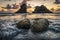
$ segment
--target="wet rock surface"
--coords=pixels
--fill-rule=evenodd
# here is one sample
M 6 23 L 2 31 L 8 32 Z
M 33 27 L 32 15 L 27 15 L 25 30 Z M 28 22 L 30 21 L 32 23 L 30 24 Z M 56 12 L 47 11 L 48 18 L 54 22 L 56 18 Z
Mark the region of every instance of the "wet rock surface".
M 28 19 L 24 19 L 22 20 L 17 23 L 17 28 L 20 29 L 29 29 L 31 25 L 30 20 Z
M 49 25 L 49 21 L 46 19 L 35 19 L 35 21 L 33 23 L 32 28 L 31 26 L 32 32 L 43 32 L 47 30 Z

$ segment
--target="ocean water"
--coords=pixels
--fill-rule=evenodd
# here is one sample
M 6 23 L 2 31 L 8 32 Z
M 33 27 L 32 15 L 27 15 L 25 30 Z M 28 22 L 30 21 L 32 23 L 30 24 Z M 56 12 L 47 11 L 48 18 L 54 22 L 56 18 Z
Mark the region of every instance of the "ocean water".
M 60 19 L 47 19 L 53 23 L 50 23 L 49 27 L 47 31 L 43 33 L 35 33 L 35 35 L 32 31 L 31 33 L 31 29 L 27 30 L 21 29 L 17 29 L 16 27 L 16 23 L 17 23 L 22 19 L 8 19 L 4 20 L 0 20 L 0 40 L 60 40 Z

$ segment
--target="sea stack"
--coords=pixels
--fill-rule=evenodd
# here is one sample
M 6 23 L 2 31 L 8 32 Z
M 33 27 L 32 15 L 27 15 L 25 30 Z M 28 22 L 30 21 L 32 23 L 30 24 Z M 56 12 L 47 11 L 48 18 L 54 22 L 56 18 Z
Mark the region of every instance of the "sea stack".
M 27 5 L 26 0 L 23 0 L 21 4 L 19 5 L 21 5 L 20 8 L 16 13 L 27 13 Z
M 20 8 L 16 13 L 27 13 L 27 9 L 26 11 L 27 7 L 27 5 L 26 4 L 22 4 L 21 6 L 21 10 Z
M 46 6 L 42 5 L 40 6 L 36 6 L 34 12 L 32 13 L 53 13 L 49 10 L 48 10 Z

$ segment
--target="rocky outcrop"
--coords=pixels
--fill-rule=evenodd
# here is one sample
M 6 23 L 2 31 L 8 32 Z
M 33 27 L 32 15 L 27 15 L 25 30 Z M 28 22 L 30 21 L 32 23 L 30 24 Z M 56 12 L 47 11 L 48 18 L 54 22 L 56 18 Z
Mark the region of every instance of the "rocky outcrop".
M 49 21 L 46 19 L 35 19 L 35 21 L 34 21 L 32 26 L 31 29 L 32 32 L 42 32 L 46 31 L 49 25 Z
M 20 9 L 15 13 L 27 13 L 27 5 L 26 4 L 22 4 L 20 8 L 22 9 Z
M 32 13 L 53 13 L 49 10 L 48 10 L 46 6 L 42 5 L 40 6 L 36 6 L 34 12 Z
M 17 28 L 20 29 L 29 29 L 31 25 L 30 22 L 30 20 L 28 19 L 23 19 L 25 20 L 21 20 L 21 21 L 17 23 Z
M 17 23 L 17 28 L 20 29 L 30 29 L 31 27 L 31 31 L 34 32 L 38 33 L 39 32 L 45 32 L 47 29 L 49 25 L 49 21 L 46 19 L 41 19 L 37 18 L 32 20 L 34 20 L 31 24 L 32 19 L 31 21 L 28 19 L 21 20 L 21 21 Z

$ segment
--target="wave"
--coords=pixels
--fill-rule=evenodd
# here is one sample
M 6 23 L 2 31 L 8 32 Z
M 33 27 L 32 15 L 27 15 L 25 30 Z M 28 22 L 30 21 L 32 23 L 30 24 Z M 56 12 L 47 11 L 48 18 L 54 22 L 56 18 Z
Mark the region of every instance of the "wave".
M 35 35 L 33 32 L 31 32 L 31 29 L 28 30 L 24 30 L 24 29 L 18 29 L 16 28 L 16 24 L 19 21 L 14 19 L 9 19 L 9 20 L 0 20 L 0 24 L 2 25 L 0 26 L 0 40 L 2 39 L 2 40 L 60 40 L 60 28 L 58 24 L 60 24 L 59 22 L 56 22 L 55 21 L 54 22 L 50 24 L 50 26 L 49 27 L 48 30 L 45 32 L 44 33 L 36 33 Z M 55 25 L 53 25 L 54 23 Z M 58 23 L 58 24 L 57 23 Z M 57 26 L 56 25 L 57 25 Z

